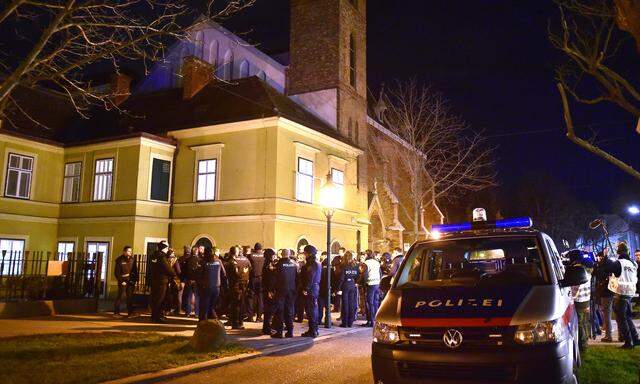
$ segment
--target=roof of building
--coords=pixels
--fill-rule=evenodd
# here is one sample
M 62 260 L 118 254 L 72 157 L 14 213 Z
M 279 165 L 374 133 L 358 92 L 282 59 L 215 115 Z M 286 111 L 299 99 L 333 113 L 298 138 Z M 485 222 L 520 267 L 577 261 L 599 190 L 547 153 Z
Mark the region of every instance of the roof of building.
M 73 112 L 67 112 L 67 105 L 63 108 L 41 95 L 33 100 L 34 109 L 41 116 L 51 117 L 51 128 L 42 128 L 26 119 L 16 128 L 11 129 L 14 133 L 61 143 L 67 146 L 90 142 L 111 140 L 141 133 L 163 136 L 169 131 L 272 117 L 283 117 L 353 146 L 358 147 L 332 127 L 257 77 L 251 77 L 226 82 L 213 80 L 190 99 L 184 99 L 182 87 L 150 93 L 132 95 L 120 107 L 121 111 L 97 109 L 92 112 L 90 119 L 83 119 Z M 62 110 L 64 116 L 54 117 Z

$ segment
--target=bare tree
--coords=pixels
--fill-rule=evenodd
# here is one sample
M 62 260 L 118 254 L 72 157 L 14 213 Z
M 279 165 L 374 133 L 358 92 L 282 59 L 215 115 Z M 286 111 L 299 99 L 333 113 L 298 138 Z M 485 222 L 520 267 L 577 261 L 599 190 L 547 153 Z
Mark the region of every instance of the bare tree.
M 560 13 L 560 28 L 556 31 L 549 29 L 549 38 L 553 45 L 564 54 L 566 61 L 556 68 L 556 76 L 563 106 L 568 139 L 578 145 L 611 163 L 640 180 L 640 172 L 622 160 L 600 147 L 595 140 L 582 138 L 573 125 L 567 94 L 581 104 L 594 105 L 605 102 L 615 104 L 630 114 L 636 119 L 640 118 L 640 90 L 635 83 L 637 79 L 624 73 L 624 67 L 619 59 L 625 49 L 624 40 L 628 31 L 636 40 L 636 49 L 640 50 L 640 2 L 633 0 L 555 0 L 558 5 Z
M 384 112 L 380 112 L 380 118 L 393 137 L 382 134 L 369 134 L 369 150 L 372 151 L 377 176 L 392 188 L 396 194 L 407 198 L 400 198 L 399 207 L 414 227 L 414 238 L 418 237 L 420 222 L 420 211 L 430 202 L 434 203 L 441 199 L 455 200 L 462 192 L 477 191 L 495 185 L 492 156 L 493 150 L 481 133 L 472 131 L 467 124 L 451 112 L 442 95 L 431 91 L 428 87 L 422 86 L 414 79 L 405 83 L 397 82 L 394 87 L 385 91 L 380 97 L 378 105 L 384 105 Z M 394 138 L 398 145 L 390 146 L 389 141 Z M 400 176 L 408 178 L 402 178 L 400 183 L 395 182 Z
M 180 0 L 9 0 L 0 11 L 0 30 L 7 31 L 12 30 L 15 34 L 4 33 L 0 59 L 0 119 L 11 122 L 11 110 L 26 113 L 13 93 L 21 87 L 31 88 L 41 86 L 58 91 L 67 97 L 79 114 L 85 117 L 91 107 L 97 105 L 108 109 L 117 107 L 113 101 L 118 95 L 98 89 L 85 76 L 86 71 L 96 66 L 110 66 L 114 72 L 118 72 L 122 63 L 126 61 L 141 63 L 147 71 L 150 64 L 162 59 L 168 44 L 177 39 L 186 39 L 189 31 L 198 23 L 225 17 L 251 5 L 256 0 L 227 0 L 220 4 L 211 0 L 203 0 L 197 14 L 189 5 L 194 1 Z

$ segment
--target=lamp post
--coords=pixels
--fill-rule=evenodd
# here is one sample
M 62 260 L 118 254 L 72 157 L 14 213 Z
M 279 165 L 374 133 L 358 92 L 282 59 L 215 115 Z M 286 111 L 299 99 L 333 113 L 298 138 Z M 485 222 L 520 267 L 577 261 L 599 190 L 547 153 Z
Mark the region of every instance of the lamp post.
M 325 292 L 326 296 L 325 328 L 331 328 L 332 324 L 331 313 L 331 232 L 331 221 L 336 209 L 342 207 L 342 200 L 343 198 L 341 189 L 336 186 L 333 182 L 331 173 L 329 173 L 325 183 L 320 190 L 320 202 L 327 220 L 327 240 L 326 244 L 327 260 L 327 291 Z

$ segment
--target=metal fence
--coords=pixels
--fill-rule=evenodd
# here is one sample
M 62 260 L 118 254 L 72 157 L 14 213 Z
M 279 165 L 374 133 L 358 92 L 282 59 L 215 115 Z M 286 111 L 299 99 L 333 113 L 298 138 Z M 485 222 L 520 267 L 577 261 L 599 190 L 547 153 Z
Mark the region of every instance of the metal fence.
M 56 259 L 52 257 L 56 253 L 37 251 L 2 251 L 0 262 L 0 302 L 17 301 L 28 301 L 48 299 L 58 299 L 98 297 L 105 288 L 104 283 L 100 277 L 103 254 L 69 253 Z

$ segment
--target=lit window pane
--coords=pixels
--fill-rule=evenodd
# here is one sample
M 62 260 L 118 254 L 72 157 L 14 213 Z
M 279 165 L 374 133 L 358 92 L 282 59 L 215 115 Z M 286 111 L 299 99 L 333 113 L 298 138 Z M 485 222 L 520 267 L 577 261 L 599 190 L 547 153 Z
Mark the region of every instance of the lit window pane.
M 206 160 L 200 160 L 198 166 L 197 193 L 197 201 L 215 200 L 216 175 L 216 169 L 217 159 L 208 159 Z

